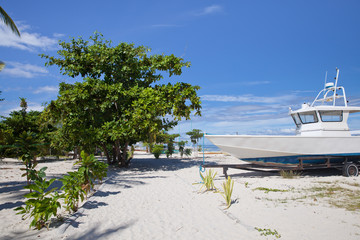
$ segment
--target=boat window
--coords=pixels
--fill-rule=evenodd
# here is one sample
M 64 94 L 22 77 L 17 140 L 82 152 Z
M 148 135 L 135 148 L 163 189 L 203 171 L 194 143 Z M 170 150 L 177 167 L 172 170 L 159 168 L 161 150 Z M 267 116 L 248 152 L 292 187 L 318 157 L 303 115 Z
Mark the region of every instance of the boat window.
M 318 122 L 318 119 L 315 111 L 309 111 L 311 112 L 307 112 L 299 113 L 299 115 L 300 119 L 303 124 L 312 123 Z
M 293 114 L 291 115 L 297 127 L 300 127 L 301 123 L 299 116 L 297 114 Z
M 341 122 L 343 119 L 343 111 L 319 111 L 321 119 L 324 122 Z

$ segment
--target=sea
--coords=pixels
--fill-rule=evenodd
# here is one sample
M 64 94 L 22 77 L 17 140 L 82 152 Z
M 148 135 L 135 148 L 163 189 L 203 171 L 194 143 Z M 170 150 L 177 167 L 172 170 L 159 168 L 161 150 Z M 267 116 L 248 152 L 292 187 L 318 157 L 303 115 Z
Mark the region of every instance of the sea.
M 211 144 L 207 144 L 203 146 L 201 143 L 201 145 L 199 144 L 202 148 L 204 148 L 205 151 L 212 152 L 217 152 L 221 150 L 215 145 Z

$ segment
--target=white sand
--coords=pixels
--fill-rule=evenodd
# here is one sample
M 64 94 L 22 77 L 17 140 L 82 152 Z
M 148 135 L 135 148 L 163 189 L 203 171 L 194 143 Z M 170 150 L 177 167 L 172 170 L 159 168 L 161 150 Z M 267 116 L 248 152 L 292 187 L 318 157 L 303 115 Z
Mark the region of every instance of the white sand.
M 235 181 L 233 196 L 235 202 L 229 209 L 225 210 L 224 200 L 220 194 L 211 192 L 199 193 L 200 185 L 192 184 L 200 181 L 198 166 L 202 160 L 200 156 L 196 159 L 182 159 L 178 158 L 154 160 L 151 155 L 138 153 L 132 163 L 131 167 L 126 169 L 110 168 L 107 179 L 73 216 L 66 216 L 64 223 L 40 231 L 28 229 L 29 221 L 22 221 L 20 216 L 11 209 L 20 205 L 25 200 L 21 197 L 26 191 L 21 189 L 26 179 L 21 177 L 20 165 L 14 165 L 19 161 L 6 159 L 0 164 L 0 239 L 277 239 L 273 236 L 261 236 L 255 227 L 276 230 L 283 239 L 360 239 L 360 210 L 350 211 L 330 205 L 327 198 L 311 196 L 314 192 L 303 190 L 316 186 L 339 185 L 356 191 L 360 190 L 360 177 L 348 178 L 329 172 L 317 172 L 295 179 L 284 179 L 276 173 L 263 173 L 232 169 L 227 172 Z M 73 169 L 73 161 L 56 161 L 39 164 L 39 167 L 48 165 L 47 176 L 56 177 Z M 207 155 L 206 161 L 221 163 L 240 163 L 237 159 L 222 155 Z M 221 169 L 215 169 L 218 173 L 215 184 L 219 189 L 224 179 Z M 258 187 L 287 190 L 287 192 L 266 192 L 254 189 Z

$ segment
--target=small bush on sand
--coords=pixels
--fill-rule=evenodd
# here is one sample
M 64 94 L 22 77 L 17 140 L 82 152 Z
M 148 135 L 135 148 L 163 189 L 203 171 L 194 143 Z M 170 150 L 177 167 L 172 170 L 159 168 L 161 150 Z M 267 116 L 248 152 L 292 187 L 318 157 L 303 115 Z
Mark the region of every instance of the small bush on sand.
M 192 149 L 188 148 L 184 150 L 184 154 L 188 157 L 190 157 L 192 153 Z
M 230 207 L 232 202 L 231 198 L 233 190 L 234 184 L 234 180 L 231 180 L 230 176 L 228 176 L 228 179 L 222 184 L 223 192 L 221 192 L 226 202 L 227 208 L 229 208 Z
M 284 178 L 290 179 L 299 177 L 301 174 L 302 173 L 298 171 L 288 170 L 281 170 L 280 172 L 280 176 L 282 176 Z
M 66 175 L 61 179 L 60 180 L 63 184 L 62 188 L 60 189 L 64 191 L 63 198 L 64 196 L 64 201 L 66 205 L 66 209 L 70 212 L 75 212 L 78 210 L 79 200 L 83 201 L 86 196 L 86 192 L 82 185 L 84 181 L 83 176 L 80 172 L 76 171 L 78 172 L 68 172 L 68 175 Z
M 205 177 L 200 171 L 200 175 L 202 179 L 202 188 L 201 186 L 200 191 L 204 186 L 206 189 L 206 191 L 215 190 L 216 190 L 215 186 L 214 185 L 214 179 L 217 174 L 217 172 L 212 173 L 212 169 L 210 169 L 206 172 Z
M 44 177 L 40 180 L 35 180 L 34 183 L 26 186 L 23 188 L 32 190 L 32 192 L 25 195 L 28 200 L 25 201 L 25 207 L 18 207 L 14 210 L 19 212 L 16 214 L 23 214 L 22 219 L 33 218 L 29 226 L 30 228 L 34 227 L 39 230 L 44 226 L 48 228 L 51 222 L 51 217 L 57 216 L 57 211 L 61 206 L 58 200 L 62 197 L 55 190 L 58 188 L 54 188 L 48 191 L 46 191 L 49 187 L 56 179 L 52 179 L 47 182 Z
M 159 159 L 160 156 L 163 150 L 163 145 L 154 145 L 152 149 L 152 152 L 155 158 L 158 159 Z

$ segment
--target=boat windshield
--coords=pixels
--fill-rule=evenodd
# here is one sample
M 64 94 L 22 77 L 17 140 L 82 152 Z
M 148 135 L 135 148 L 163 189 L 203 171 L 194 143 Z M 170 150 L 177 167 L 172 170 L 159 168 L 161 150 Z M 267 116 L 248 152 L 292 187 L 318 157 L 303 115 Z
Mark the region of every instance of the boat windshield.
M 315 111 L 309 111 L 311 112 L 307 112 L 299 113 L 299 115 L 300 119 L 303 124 L 313 123 L 318 122 L 318 119 Z
M 320 116 L 321 120 L 321 121 L 326 122 L 341 122 L 343 119 L 343 111 L 319 111 Z
M 297 127 L 299 128 L 301 124 L 300 118 L 299 118 L 298 114 L 293 114 L 291 115 Z

